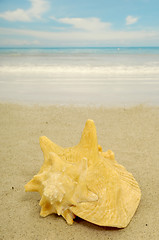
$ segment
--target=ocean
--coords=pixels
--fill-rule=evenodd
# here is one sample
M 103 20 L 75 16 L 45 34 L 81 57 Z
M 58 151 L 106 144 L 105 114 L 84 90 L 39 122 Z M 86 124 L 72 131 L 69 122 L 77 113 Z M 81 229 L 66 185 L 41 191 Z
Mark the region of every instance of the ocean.
M 128 47 L 88 48 L 73 48 L 0 48 L 0 102 L 11 102 L 41 104 L 60 104 L 65 105 L 69 104 L 86 105 L 123 106 L 139 104 L 159 105 L 159 47 Z

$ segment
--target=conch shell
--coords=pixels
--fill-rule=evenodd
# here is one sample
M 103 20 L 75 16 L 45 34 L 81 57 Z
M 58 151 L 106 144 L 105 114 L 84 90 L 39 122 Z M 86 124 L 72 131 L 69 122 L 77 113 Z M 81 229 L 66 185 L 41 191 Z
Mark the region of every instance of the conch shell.
M 80 142 L 77 146 L 67 148 L 63 148 L 50 141 L 47 137 L 44 136 L 40 138 L 40 145 L 44 155 L 44 162 L 38 174 L 34 176 L 32 180 L 25 185 L 25 191 L 36 191 L 40 193 L 41 197 L 40 205 L 41 209 L 40 215 L 44 217 L 50 214 L 55 213 L 64 217 L 68 224 L 72 224 L 76 215 L 81 218 L 98 225 L 103 226 L 109 226 L 123 228 L 128 225 L 138 206 L 141 196 L 141 192 L 137 182 L 132 175 L 123 166 L 118 164 L 114 158 L 114 153 L 110 150 L 103 152 L 101 147 L 97 142 L 96 128 L 93 120 L 87 120 Z

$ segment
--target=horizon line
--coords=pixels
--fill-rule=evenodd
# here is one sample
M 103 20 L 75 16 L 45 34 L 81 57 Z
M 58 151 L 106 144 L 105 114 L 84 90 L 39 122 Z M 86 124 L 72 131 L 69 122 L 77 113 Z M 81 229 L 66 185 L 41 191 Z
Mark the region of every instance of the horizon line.
M 0 46 L 0 49 L 16 48 L 27 49 L 27 48 L 42 49 L 55 49 L 60 48 L 58 49 L 63 48 L 82 48 L 80 49 L 84 48 L 82 49 L 87 48 L 159 48 L 159 46 L 49 46 L 51 47 L 43 46 Z

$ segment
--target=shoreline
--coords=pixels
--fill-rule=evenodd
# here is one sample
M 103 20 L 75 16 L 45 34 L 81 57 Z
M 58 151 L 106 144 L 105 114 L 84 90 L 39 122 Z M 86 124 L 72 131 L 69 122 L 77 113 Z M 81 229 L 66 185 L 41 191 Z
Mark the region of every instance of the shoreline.
M 158 197 L 159 191 L 158 187 L 159 177 L 158 151 L 159 139 L 159 106 L 149 106 L 141 104 L 132 106 L 120 107 L 119 106 L 111 107 L 102 106 L 98 107 L 94 106 L 58 105 L 59 104 L 43 106 L 38 104 L 28 105 L 21 103 L 16 103 L 0 102 L 0 155 L 1 193 L 1 211 L 2 217 L 0 221 L 1 231 L 1 239 L 12 239 L 25 240 L 29 239 L 50 240 L 55 238 L 60 240 L 77 239 L 83 240 L 88 239 L 119 240 L 123 239 L 127 240 L 154 239 L 158 239 L 158 222 L 159 218 L 158 207 Z M 84 125 L 88 118 L 93 119 L 97 130 L 98 142 L 102 147 L 104 151 L 110 149 L 115 153 L 115 157 L 118 163 L 123 165 L 130 172 L 131 172 L 139 184 L 142 194 L 141 201 L 137 210 L 129 225 L 124 229 L 117 229 L 105 227 L 100 227 L 77 218 L 72 226 L 67 225 L 63 218 L 53 214 L 45 218 L 40 217 L 39 212 L 40 211 L 39 202 L 40 197 L 38 193 L 25 193 L 24 186 L 39 170 L 43 161 L 43 155 L 39 145 L 39 137 L 45 135 L 56 143 L 64 147 L 74 146 L 79 142 Z

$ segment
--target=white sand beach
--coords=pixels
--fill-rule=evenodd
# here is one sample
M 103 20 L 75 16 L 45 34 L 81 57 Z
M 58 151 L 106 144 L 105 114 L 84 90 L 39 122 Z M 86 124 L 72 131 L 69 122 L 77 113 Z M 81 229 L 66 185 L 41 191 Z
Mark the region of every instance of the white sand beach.
M 151 239 L 155 240 L 159 239 L 158 223 L 159 219 L 158 203 L 159 187 L 159 107 L 152 107 L 141 105 L 127 108 L 121 107 L 86 107 L 64 106 L 55 105 L 47 106 L 31 105 L 31 106 L 8 103 L 0 103 L 0 168 L 1 184 L 0 209 L 1 213 L 0 224 L 0 240 L 5 239 L 28 240 L 26 239 L 49 240 L 56 239 L 61 240 L 76 239 L 80 240 L 91 239 L 112 240 L 119 239 L 132 240 Z M 142 195 L 140 204 L 131 222 L 125 229 L 121 229 L 102 227 L 89 223 L 81 219 L 77 218 L 72 226 L 67 225 L 63 218 L 53 214 L 45 218 L 40 217 L 40 208 L 39 203 L 40 197 L 38 193 L 26 193 L 23 186 L 38 172 L 43 161 L 43 156 L 39 144 L 39 137 L 44 135 L 61 146 L 66 147 L 75 145 L 79 142 L 83 128 L 87 119 L 93 119 L 96 125 L 98 138 L 98 143 L 103 147 L 103 151 L 110 149 L 115 153 L 116 160 L 130 171 L 138 182 L 141 189 Z

